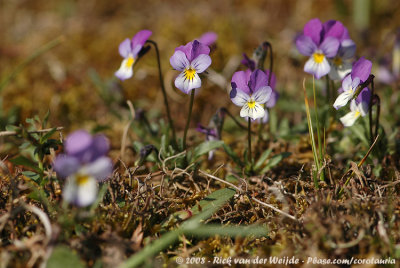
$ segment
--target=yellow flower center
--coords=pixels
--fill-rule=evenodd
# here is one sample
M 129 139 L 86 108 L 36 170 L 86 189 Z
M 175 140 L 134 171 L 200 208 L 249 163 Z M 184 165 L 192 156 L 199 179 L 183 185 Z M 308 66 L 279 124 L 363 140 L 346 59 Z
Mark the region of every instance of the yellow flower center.
M 82 186 L 84 184 L 88 182 L 89 178 L 89 176 L 85 175 L 77 175 L 76 177 L 76 181 L 77 185 Z
M 253 100 L 251 100 L 247 102 L 249 108 L 252 109 L 256 106 L 256 102 Z
M 196 72 L 196 70 L 191 68 L 187 69 L 185 69 L 184 72 L 185 79 L 190 81 L 194 79 Z
M 324 57 L 324 54 L 320 53 L 314 53 L 313 56 L 314 61 L 317 63 L 322 63 L 324 59 L 325 55 Z
M 341 57 L 335 57 L 333 60 L 334 65 L 339 66 L 341 66 L 343 62 Z
M 356 118 L 360 116 L 361 115 L 360 111 L 356 111 L 355 114 L 355 116 Z
M 135 61 L 136 60 L 132 57 L 128 57 L 128 58 L 125 65 L 126 65 L 127 68 L 131 68 L 133 65 Z

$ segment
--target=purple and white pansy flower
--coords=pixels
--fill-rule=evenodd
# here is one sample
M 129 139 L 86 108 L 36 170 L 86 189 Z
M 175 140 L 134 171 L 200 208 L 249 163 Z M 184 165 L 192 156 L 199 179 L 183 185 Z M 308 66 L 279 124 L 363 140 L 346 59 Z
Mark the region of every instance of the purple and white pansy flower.
M 120 55 L 124 58 L 118 71 L 115 72 L 115 76 L 121 80 L 125 80 L 133 76 L 133 66 L 135 62 L 138 57 L 139 53 L 150 36 L 151 36 L 152 32 L 148 30 L 140 30 L 132 39 L 126 38 L 119 46 L 119 51 Z
M 199 74 L 205 71 L 211 64 L 211 59 L 209 55 L 210 49 L 207 45 L 203 44 L 196 40 L 192 41 L 194 42 L 190 42 L 184 46 L 177 47 L 174 54 L 170 59 L 170 63 L 174 69 L 181 72 L 175 80 L 175 86 L 179 89 L 186 94 L 188 94 L 194 89 L 201 87 L 201 80 Z
M 269 72 L 271 71 L 267 69 L 264 71 L 268 78 L 267 77 L 268 84 L 271 88 L 272 89 L 271 96 L 267 102 L 265 103 L 265 107 L 267 108 L 271 108 L 275 106 L 277 101 L 279 98 L 279 93 L 275 90 L 276 86 L 276 76 L 273 72 Z M 253 72 L 256 68 L 256 62 L 248 57 L 244 52 L 243 54 L 243 58 L 241 62 L 241 63 L 247 67 Z M 267 111 L 262 119 L 260 119 L 263 123 L 267 123 L 269 119 L 269 115 Z
M 368 113 L 369 109 L 370 102 L 371 96 L 371 92 L 368 88 L 364 88 L 356 99 L 353 99 L 350 104 L 350 109 L 351 111 L 342 117 L 341 116 L 340 120 L 345 127 L 347 127 L 352 126 L 355 122 L 360 116 L 363 117 Z
M 309 21 L 304 27 L 303 34 L 296 38 L 296 46 L 300 53 L 310 57 L 304 67 L 304 71 L 314 75 L 318 79 L 329 73 L 331 69 L 328 59 L 336 56 L 340 45 L 339 38 L 343 35 L 344 27 L 340 22 L 334 21 L 334 24 L 330 21 L 323 25 L 319 19 L 316 18 Z
M 264 109 L 263 104 L 267 103 L 271 97 L 272 91 L 271 87 L 268 84 L 268 76 L 264 72 L 260 70 L 256 70 L 252 72 L 249 70 L 245 71 L 239 71 L 234 74 L 231 81 L 232 89 L 230 93 L 230 97 L 233 103 L 238 106 L 242 107 L 240 114 L 241 117 L 250 118 L 254 120 L 265 117 L 266 112 Z
M 340 94 L 335 101 L 333 105 L 335 109 L 339 109 L 339 108 L 344 106 L 353 98 L 358 86 L 367 80 L 371 72 L 372 64 L 370 61 L 362 57 L 354 63 L 351 73 L 346 76 L 342 82 L 342 86 L 339 90 Z
M 352 39 L 351 41 L 347 28 L 340 24 L 343 28 L 343 33 L 339 39 L 340 45 L 337 54 L 334 58 L 329 61 L 331 65 L 331 70 L 329 74 L 330 79 L 337 81 L 342 80 L 345 76 L 351 72 L 352 66 L 352 61 L 356 51 L 356 45 Z M 329 20 L 326 24 L 333 24 Z
M 63 191 L 63 197 L 66 202 L 82 207 L 90 205 L 96 200 L 98 189 L 97 181 L 103 181 L 111 175 L 113 167 L 111 159 L 107 155 L 109 148 L 109 140 L 103 135 L 97 135 L 93 136 L 83 130 L 78 130 L 69 135 L 65 142 L 65 153 L 58 156 L 53 164 L 54 169 L 59 177 L 67 179 Z

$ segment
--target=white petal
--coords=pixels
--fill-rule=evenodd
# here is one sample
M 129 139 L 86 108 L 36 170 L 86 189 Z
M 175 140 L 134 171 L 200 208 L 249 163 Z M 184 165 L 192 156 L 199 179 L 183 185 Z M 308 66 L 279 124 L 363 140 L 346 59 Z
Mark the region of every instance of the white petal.
M 104 156 L 97 159 L 93 162 L 83 167 L 81 171 L 82 173 L 91 175 L 92 176 L 98 180 L 103 180 L 107 178 L 112 173 L 113 165 L 111 159 L 108 157 Z
M 270 98 L 272 93 L 272 91 L 271 87 L 267 86 L 263 87 L 262 87 L 257 90 L 252 97 L 257 103 L 263 104 L 267 102 Z
M 322 63 L 317 64 L 317 69 L 315 75 L 316 79 L 319 79 L 324 76 L 330 72 L 330 66 L 328 61 L 325 56 L 322 62 Z
M 240 116 L 243 117 L 249 117 L 254 120 L 259 118 L 263 118 L 265 114 L 264 108 L 259 104 L 257 103 L 256 102 L 254 108 L 249 108 L 248 103 L 246 103 L 242 108 L 240 112 Z
M 330 61 L 331 65 L 331 69 L 329 75 L 330 79 L 337 81 L 341 80 L 344 78 L 351 72 L 352 66 L 351 62 L 344 60 L 343 61 L 341 65 L 337 65 L 332 61 Z
M 185 74 L 184 72 L 181 72 L 175 80 L 175 86 L 179 89 L 186 94 L 189 94 L 192 89 L 200 88 L 201 86 L 201 80 L 197 73 L 196 72 L 193 79 L 186 79 Z
M 342 93 L 337 97 L 337 98 L 334 103 L 333 106 L 336 110 L 346 105 L 348 102 L 353 96 L 353 92 L 351 91 L 346 91 Z
M 306 63 L 304 67 L 304 71 L 311 74 L 315 74 L 317 69 L 317 63 L 313 60 L 313 56 L 311 54 L 311 56 L 307 62 Z
M 230 96 L 233 103 L 238 106 L 243 106 L 250 100 L 250 96 L 241 90 L 236 88 L 237 89 L 232 89 L 230 93 Z M 236 93 L 233 97 L 233 95 L 236 91 Z
M 115 72 L 115 76 L 119 78 L 120 80 L 124 80 L 129 78 L 132 77 L 133 73 L 133 69 L 131 64 L 130 66 L 126 63 L 128 63 L 129 58 L 127 58 L 123 60 L 120 67 L 118 71 Z
M 304 71 L 306 72 L 314 75 L 316 79 L 318 79 L 327 74 L 330 72 L 330 66 L 328 61 L 325 56 L 323 60 L 321 63 L 319 63 L 315 62 L 313 56 L 311 56 L 304 66 Z
M 96 200 L 98 187 L 95 178 L 89 176 L 84 183 L 78 184 L 77 180 L 75 176 L 68 178 L 66 182 L 65 186 L 63 190 L 63 196 L 64 200 L 68 202 L 82 207 L 87 206 L 91 204 Z
M 353 111 L 357 111 L 358 109 L 357 104 L 355 99 L 353 99 L 350 104 L 350 110 Z
M 263 118 L 261 120 L 263 124 L 264 122 L 264 124 L 268 122 L 269 120 L 269 114 L 267 109 L 265 109 L 265 114 Z
M 197 73 L 201 73 L 205 71 L 211 64 L 212 61 L 211 60 L 210 56 L 205 54 L 200 54 L 199 56 L 194 59 L 191 63 L 191 64 L 196 71 Z
M 356 112 L 358 111 L 351 111 L 344 116 L 340 118 L 340 120 L 345 127 L 348 127 L 353 125 L 360 115 L 361 114 Z

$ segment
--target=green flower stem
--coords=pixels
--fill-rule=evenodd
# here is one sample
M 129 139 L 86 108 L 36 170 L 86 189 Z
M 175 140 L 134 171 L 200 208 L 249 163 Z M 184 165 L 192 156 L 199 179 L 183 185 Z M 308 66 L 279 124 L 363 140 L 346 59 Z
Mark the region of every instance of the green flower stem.
M 160 55 L 157 43 L 155 41 L 151 40 L 147 40 L 146 43 L 149 43 L 153 45 L 156 51 L 158 65 L 159 79 L 164 99 L 164 102 L 170 127 L 172 132 L 173 144 L 175 147 L 177 143 L 176 138 L 176 134 L 174 124 L 172 119 L 168 102 L 167 95 L 164 83 L 161 66 Z
M 248 121 L 248 161 L 250 161 L 250 165 L 252 171 L 253 168 L 252 154 L 251 145 L 251 120 L 249 116 Z
M 183 150 L 187 149 L 186 148 L 186 142 L 187 134 L 189 127 L 191 119 L 191 117 L 193 106 L 194 101 L 195 89 L 192 89 L 191 92 L 189 108 L 189 112 L 186 125 L 185 127 L 183 139 Z
M 317 137 L 318 147 L 319 159 L 321 162 L 322 164 L 324 157 L 322 147 L 323 147 L 321 139 L 321 133 L 319 120 L 318 115 L 318 111 L 315 86 L 315 78 L 313 75 L 313 87 L 314 107 L 315 117 L 317 132 Z M 325 178 L 324 170 L 322 170 L 320 176 L 320 180 L 324 182 Z M 319 172 L 320 166 L 319 164 L 316 171 Z

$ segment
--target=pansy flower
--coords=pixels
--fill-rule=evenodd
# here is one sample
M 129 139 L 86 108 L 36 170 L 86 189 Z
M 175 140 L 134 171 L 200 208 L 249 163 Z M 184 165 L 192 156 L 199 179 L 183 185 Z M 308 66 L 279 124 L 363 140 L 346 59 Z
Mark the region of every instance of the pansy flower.
M 333 105 L 335 109 L 339 109 L 339 108 L 344 106 L 353 98 L 358 86 L 367 80 L 371 72 L 372 64 L 370 61 L 362 57 L 354 63 L 351 73 L 346 76 L 342 82 L 342 86 L 339 90 L 340 94 L 335 101 Z
M 135 62 L 138 57 L 139 53 L 150 36 L 151 36 L 152 32 L 148 30 L 142 30 L 137 33 L 132 39 L 126 38 L 119 46 L 119 51 L 120 55 L 124 58 L 118 71 L 115 72 L 115 76 L 122 80 L 128 79 L 128 78 L 132 77 L 133 73 L 133 66 Z
M 368 113 L 369 109 L 371 94 L 370 90 L 368 88 L 364 88 L 356 99 L 353 99 L 350 104 L 350 109 L 351 111 L 344 116 L 340 118 L 340 120 L 345 127 L 348 127 L 353 125 L 357 119 L 361 116 L 363 117 Z
M 96 182 L 105 180 L 112 172 L 113 165 L 111 159 L 106 156 L 109 149 L 109 143 L 106 137 L 102 135 L 98 135 L 92 136 L 87 132 L 83 130 L 78 130 L 69 135 L 65 142 L 65 148 L 66 154 L 62 154 L 57 157 L 53 165 L 54 169 L 59 177 L 67 179 L 63 191 L 63 197 L 66 202 L 81 206 L 87 206 L 93 203 L 97 196 L 98 187 Z
M 276 84 L 276 77 L 274 73 L 267 69 L 264 71 L 268 78 L 267 81 L 271 81 L 269 85 L 272 89 L 271 96 L 265 105 L 266 108 L 270 108 L 274 107 L 276 103 L 279 98 L 279 93 L 275 90 Z M 241 63 L 247 67 L 253 72 L 256 68 L 256 62 L 248 57 L 244 52 L 243 54 L 243 58 L 241 62 Z M 261 120 L 263 123 L 267 123 L 269 119 L 269 117 L 268 112 L 266 112 L 264 116 Z M 271 78 L 268 76 L 271 75 Z
M 179 89 L 186 94 L 189 94 L 192 89 L 201 88 L 201 80 L 198 74 L 204 72 L 211 64 L 211 59 L 209 55 L 210 49 L 208 46 L 203 44 L 196 40 L 192 41 L 194 42 L 190 42 L 184 46 L 177 47 L 174 54 L 170 59 L 170 63 L 175 70 L 182 71 L 175 80 L 175 86 Z
M 238 106 L 242 107 L 240 114 L 241 117 L 248 117 L 253 120 L 264 117 L 266 112 L 262 105 L 268 102 L 272 94 L 272 90 L 270 86 L 268 86 L 268 77 L 264 72 L 260 70 L 256 70 L 252 72 L 248 70 L 246 71 L 239 71 L 234 74 L 231 81 L 232 89 L 230 93 L 230 97 L 233 103 Z
M 328 58 L 336 57 L 340 44 L 338 39 L 343 35 L 344 27 L 340 22 L 335 21 L 326 26 L 322 24 L 320 20 L 316 18 L 309 21 L 304 27 L 303 34 L 296 38 L 296 46 L 300 53 L 306 56 L 310 56 L 304 67 L 304 71 L 313 75 L 318 79 L 330 72 L 330 66 Z
M 340 45 L 337 54 L 333 59 L 329 60 L 331 67 L 329 74 L 330 79 L 335 80 L 342 80 L 347 74 L 351 72 L 352 66 L 352 60 L 355 54 L 356 46 L 354 42 L 350 38 L 347 28 L 343 26 L 340 22 L 334 21 L 329 21 L 324 24 L 325 28 L 335 23 L 339 23 L 343 28 L 343 32 L 339 39 Z

